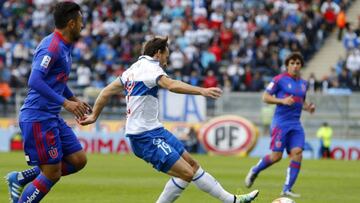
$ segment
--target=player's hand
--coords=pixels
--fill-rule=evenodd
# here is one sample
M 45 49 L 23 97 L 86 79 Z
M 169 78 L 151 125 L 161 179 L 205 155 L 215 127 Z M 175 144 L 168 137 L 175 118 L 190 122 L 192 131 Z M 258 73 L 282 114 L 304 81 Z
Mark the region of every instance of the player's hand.
M 84 105 L 86 106 L 87 110 L 86 114 L 91 114 L 92 113 L 92 109 L 91 104 L 90 106 L 87 102 L 79 100 L 78 101 L 80 102 Z
M 292 95 L 291 95 L 287 97 L 282 99 L 282 104 L 285 105 L 291 106 L 295 101 L 294 100 Z
M 74 114 L 77 119 L 82 118 L 88 111 L 88 106 L 82 102 L 76 101 L 72 101 L 65 99 L 64 104 L 63 102 L 63 107 L 68 111 Z
M 315 104 L 311 103 L 309 104 L 307 109 L 310 114 L 314 113 L 316 108 Z
M 210 97 L 211 98 L 216 99 L 220 97 L 222 93 L 222 90 L 220 88 L 214 87 L 210 87 L 212 88 L 204 88 L 201 94 L 206 97 Z
M 92 112 L 92 107 L 86 102 L 81 100 L 77 97 L 74 97 L 69 100 L 79 102 L 86 106 L 87 110 L 86 114 L 91 114 Z
M 81 118 L 80 119 L 76 118 L 77 123 L 84 126 L 87 125 L 94 123 L 97 120 L 96 117 L 92 114 L 88 115 L 85 115 Z

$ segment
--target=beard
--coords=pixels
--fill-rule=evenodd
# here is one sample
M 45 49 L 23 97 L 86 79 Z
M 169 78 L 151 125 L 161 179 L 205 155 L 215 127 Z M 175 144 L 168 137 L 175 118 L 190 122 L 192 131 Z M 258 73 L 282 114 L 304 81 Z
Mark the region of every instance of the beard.
M 78 32 L 74 30 L 71 32 L 71 36 L 72 42 L 74 42 L 78 41 L 81 37 L 81 36 L 80 32 Z

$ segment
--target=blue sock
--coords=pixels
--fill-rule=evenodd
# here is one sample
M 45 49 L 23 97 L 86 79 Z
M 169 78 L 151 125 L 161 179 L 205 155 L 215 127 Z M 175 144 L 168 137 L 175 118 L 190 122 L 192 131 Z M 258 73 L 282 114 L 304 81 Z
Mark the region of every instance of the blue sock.
M 62 176 L 64 176 L 77 172 L 77 170 L 74 165 L 71 164 L 63 160 L 61 163 L 62 171 Z
M 40 173 L 41 172 L 39 167 L 35 166 L 37 167 L 30 168 L 32 169 L 25 170 L 21 172 L 18 173 L 18 180 L 19 184 L 21 184 L 23 186 L 32 181 L 37 177 Z
M 253 167 L 252 171 L 256 174 L 257 174 L 268 167 L 273 164 L 273 163 L 270 158 L 270 155 L 267 155 L 261 159 L 260 160 L 256 166 L 254 167 Z
M 23 192 L 19 200 L 19 202 L 29 202 L 36 203 L 40 202 L 43 197 L 49 192 L 51 188 L 55 183 L 48 179 L 47 179 L 42 173 L 38 175 L 36 179 L 27 186 Z
M 290 164 L 287 170 L 287 175 L 285 183 L 283 189 L 283 191 L 287 191 L 291 190 L 297 178 L 298 174 L 300 170 L 301 164 L 301 162 L 298 162 L 291 160 Z

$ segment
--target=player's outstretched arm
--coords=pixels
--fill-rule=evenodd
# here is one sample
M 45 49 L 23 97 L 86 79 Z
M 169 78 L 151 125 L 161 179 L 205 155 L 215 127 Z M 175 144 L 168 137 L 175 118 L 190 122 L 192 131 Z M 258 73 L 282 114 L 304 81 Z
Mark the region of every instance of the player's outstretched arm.
M 82 125 L 87 125 L 95 122 L 106 104 L 111 97 L 112 96 L 116 94 L 117 94 L 123 90 L 123 87 L 120 81 L 119 82 L 119 78 L 118 78 L 108 85 L 101 91 L 96 100 L 93 108 L 93 112 L 89 115 L 85 115 L 82 119 L 78 120 L 78 123 Z
M 279 98 L 277 98 L 265 91 L 263 94 L 263 100 L 265 103 L 272 104 L 277 104 L 286 105 L 290 106 L 291 105 L 295 102 L 292 95 L 289 96 L 281 99 Z
M 220 97 L 222 93 L 222 89 L 215 87 L 209 88 L 205 88 L 194 86 L 188 84 L 178 80 L 174 80 L 166 76 L 161 76 L 159 80 L 158 81 L 158 85 L 162 87 L 163 88 L 167 89 L 172 92 L 182 94 L 202 95 L 203 96 L 212 98 L 216 99 Z

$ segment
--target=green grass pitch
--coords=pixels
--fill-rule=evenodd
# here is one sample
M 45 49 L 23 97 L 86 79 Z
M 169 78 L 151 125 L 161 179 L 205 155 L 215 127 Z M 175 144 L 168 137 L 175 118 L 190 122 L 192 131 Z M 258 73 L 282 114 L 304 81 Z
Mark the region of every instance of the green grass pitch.
M 156 200 L 168 178 L 167 176 L 156 171 L 143 161 L 132 155 L 111 155 L 89 154 L 88 159 L 88 164 L 85 169 L 76 174 L 64 177 L 60 181 L 41 202 L 50 203 L 113 203 L 117 202 L 130 203 L 150 203 Z M 360 202 L 360 161 L 309 160 L 303 160 L 301 172 L 293 191 L 301 193 L 302 197 L 294 200 L 298 203 L 351 203 Z M 225 189 L 231 192 L 250 192 L 244 186 L 243 180 L 250 166 L 254 165 L 259 159 L 200 155 L 195 155 L 195 157 L 205 169 L 218 179 Z M 286 170 L 289 160 L 285 159 L 279 163 L 264 171 L 258 178 L 253 187 L 260 190 L 260 195 L 255 202 L 268 203 L 279 196 L 285 177 Z M 24 158 L 23 153 L 0 153 L 0 175 L 4 176 L 9 170 L 22 170 L 27 168 Z M 176 202 L 183 203 L 214 203 L 219 201 L 204 193 L 191 184 Z M 3 180 L 0 186 L 0 203 L 8 202 L 7 186 Z

